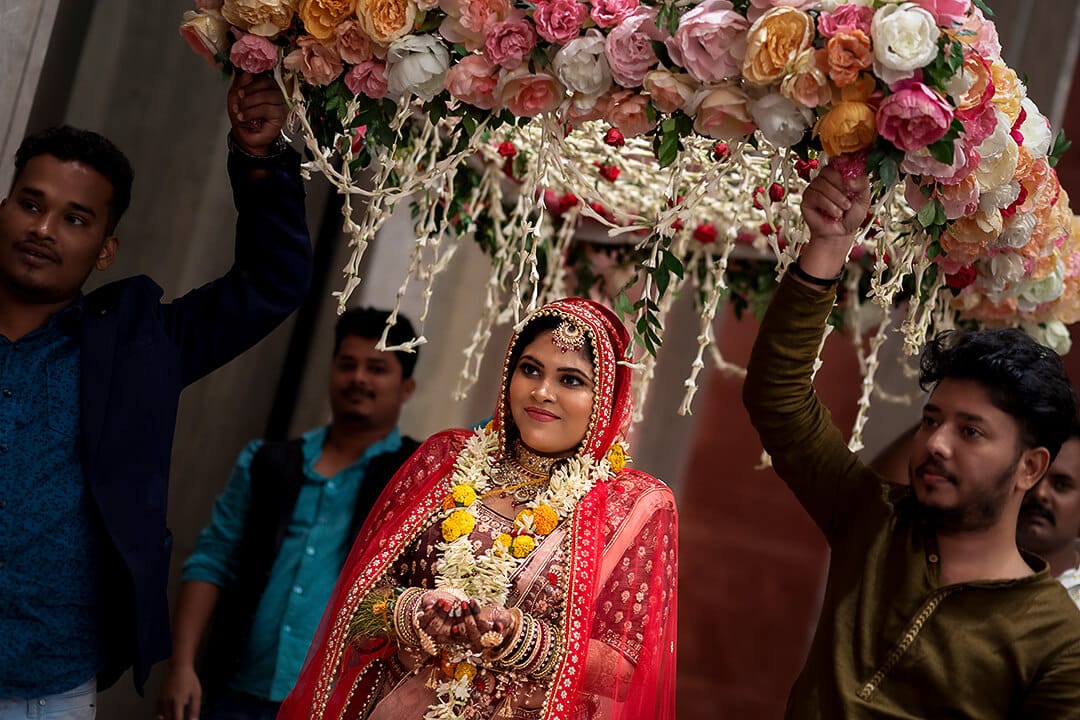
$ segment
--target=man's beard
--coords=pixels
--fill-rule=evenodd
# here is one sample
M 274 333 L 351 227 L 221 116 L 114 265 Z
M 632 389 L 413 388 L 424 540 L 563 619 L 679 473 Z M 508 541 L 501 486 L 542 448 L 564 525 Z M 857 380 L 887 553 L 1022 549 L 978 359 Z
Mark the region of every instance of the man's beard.
M 1010 490 L 1011 482 L 1019 462 L 1019 458 L 1010 467 L 998 475 L 988 488 L 980 488 L 974 496 L 964 503 L 953 507 L 938 507 L 925 504 L 914 496 L 921 516 L 928 520 L 936 530 L 953 533 L 982 531 L 992 526 L 1001 518 Z

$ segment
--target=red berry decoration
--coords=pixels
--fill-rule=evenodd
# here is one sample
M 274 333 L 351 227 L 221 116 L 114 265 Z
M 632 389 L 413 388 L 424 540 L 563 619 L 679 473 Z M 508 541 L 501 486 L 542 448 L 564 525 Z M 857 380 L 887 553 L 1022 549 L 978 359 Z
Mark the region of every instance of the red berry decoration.
M 620 169 L 616 166 L 605 164 L 599 164 L 599 173 L 604 179 L 610 182 L 615 182 L 620 173 Z
M 764 209 L 760 199 L 760 197 L 764 194 L 765 190 L 763 186 L 756 186 L 753 191 L 753 206 L 755 209 L 762 210 Z
M 605 135 L 604 142 L 610 146 L 615 147 L 621 147 L 625 145 L 625 138 L 622 132 L 617 128 L 610 128 Z
M 771 224 L 766 222 L 767 223 L 763 223 L 758 227 L 761 233 L 766 236 L 771 236 L 775 230 Z
M 717 228 L 712 224 L 703 224 L 695 228 L 693 235 L 694 239 L 703 244 L 710 244 L 715 243 L 717 236 Z
M 511 142 L 505 141 L 498 146 L 498 151 L 501 156 L 505 158 L 512 158 L 516 156 L 517 152 L 515 145 Z
M 730 152 L 728 144 L 724 142 L 718 142 L 713 147 L 712 154 L 713 159 L 718 161 L 726 158 L 729 156 Z
M 769 197 L 774 202 L 779 202 L 785 197 L 785 189 L 779 183 L 773 183 L 769 188 Z

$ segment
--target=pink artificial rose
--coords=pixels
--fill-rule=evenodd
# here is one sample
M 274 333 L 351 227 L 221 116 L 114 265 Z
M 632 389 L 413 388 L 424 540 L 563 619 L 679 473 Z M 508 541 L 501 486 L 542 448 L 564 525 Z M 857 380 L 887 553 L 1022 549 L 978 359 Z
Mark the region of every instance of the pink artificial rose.
M 655 23 L 656 12 L 655 8 L 641 6 L 637 9 L 609 32 L 605 40 L 605 53 L 614 81 L 624 88 L 635 88 L 640 86 L 646 73 L 657 65 L 659 61 L 652 46 L 652 41 L 660 39 L 661 34 Z
M 706 0 L 682 16 L 674 36 L 667 40 L 666 45 L 673 61 L 685 69 L 699 82 L 713 84 L 727 78 L 741 75 L 747 44 L 747 34 L 750 24 L 747 19 L 734 10 L 730 0 Z
M 937 141 L 946 133 L 953 119 L 953 109 L 940 95 L 925 85 L 915 80 L 903 80 L 893 87 L 894 92 L 883 100 L 877 112 L 876 119 L 879 134 L 898 148 L 907 151 L 920 150 Z
M 487 110 L 494 108 L 496 103 L 494 93 L 498 80 L 497 76 L 498 68 L 490 63 L 482 55 L 468 55 L 451 66 L 446 76 L 445 82 L 446 88 L 452 96 L 477 108 Z
M 474 52 L 483 49 L 486 36 L 489 30 L 493 25 L 506 19 L 512 13 L 508 0 L 440 0 L 439 7 L 448 15 L 440 25 L 439 34 L 451 43 L 464 45 L 468 50 Z
M 639 0 L 593 0 L 591 4 L 590 15 L 598 27 L 607 29 L 616 26 L 635 11 L 640 5 Z
M 987 103 L 978 114 L 964 113 L 956 113 L 964 128 L 963 135 L 965 143 L 972 147 L 976 147 L 993 134 L 998 122 L 997 114 L 993 105 Z
M 297 42 L 298 48 L 285 57 L 283 64 L 289 70 L 300 73 L 306 82 L 313 85 L 327 85 L 340 76 L 343 70 L 343 66 L 335 48 L 324 44 L 312 36 L 304 35 L 298 38 Z
M 655 127 L 656 122 L 648 117 L 648 100 L 645 96 L 626 90 L 613 96 L 605 114 L 605 120 L 612 126 L 622 132 L 625 136 L 630 137 L 644 134 Z
M 272 69 L 277 61 L 277 49 L 270 41 L 263 37 L 251 34 L 243 34 L 233 45 L 230 52 L 230 62 L 235 66 L 243 71 L 255 74 L 263 73 Z
M 489 62 L 509 70 L 518 69 L 536 46 L 537 36 L 534 27 L 522 13 L 514 13 L 505 20 L 494 23 L 490 28 L 484 46 L 484 55 Z
M 983 57 L 991 61 L 1001 59 L 1001 45 L 995 24 L 991 21 L 987 20 L 980 9 L 975 5 L 965 20 L 962 26 L 957 29 L 956 36 L 962 43 L 970 47 Z
M 734 83 L 727 83 L 716 87 L 702 90 L 702 98 L 698 104 L 694 119 L 694 128 L 699 134 L 716 139 L 727 140 L 740 139 L 752 133 L 756 128 L 749 111 L 747 95 Z
M 965 22 L 971 9 L 971 0 L 910 0 L 916 5 L 928 11 L 934 18 L 939 27 L 950 28 Z
M 775 7 L 790 7 L 801 10 L 805 10 L 812 9 L 817 6 L 820 0 L 751 0 L 747 9 L 747 17 L 751 23 L 755 21 L 762 16 L 766 12 Z
M 345 84 L 354 95 L 363 95 L 372 99 L 382 99 L 387 95 L 388 87 L 385 71 L 385 64 L 376 60 L 366 60 L 356 65 L 347 72 L 344 78 Z
M 653 105 L 659 111 L 668 113 L 684 109 L 692 99 L 697 91 L 698 85 L 688 74 L 671 72 L 666 70 L 654 70 L 647 73 L 642 82 L 642 87 L 650 97 Z
M 565 90 L 554 77 L 541 73 L 530 73 L 524 67 L 510 72 L 504 72 L 497 85 L 496 93 L 500 106 L 509 110 L 518 117 L 531 117 L 556 109 L 565 96 Z
M 851 32 L 855 30 L 859 30 L 869 37 L 871 33 L 871 24 L 874 14 L 874 9 L 868 6 L 849 4 L 845 4 L 838 7 L 832 13 L 822 13 L 818 19 L 818 27 L 819 33 L 829 39 L 838 32 Z
M 901 171 L 907 174 L 934 178 L 937 182 L 943 185 L 952 185 L 960 182 L 966 177 L 972 175 L 980 162 L 981 158 L 975 149 L 958 140 L 953 142 L 954 147 L 953 160 L 951 164 L 942 163 L 935 159 L 927 149 L 909 152 L 905 154 L 900 166 Z
M 345 20 L 334 29 L 334 35 L 336 39 L 336 45 L 339 55 L 344 62 L 354 65 L 370 60 L 374 57 L 374 46 L 372 41 L 363 30 L 358 22 L 351 20 Z
M 539 0 L 532 16 L 539 36 L 551 43 L 562 45 L 579 36 L 581 31 L 582 25 L 588 14 L 586 6 L 576 0 Z

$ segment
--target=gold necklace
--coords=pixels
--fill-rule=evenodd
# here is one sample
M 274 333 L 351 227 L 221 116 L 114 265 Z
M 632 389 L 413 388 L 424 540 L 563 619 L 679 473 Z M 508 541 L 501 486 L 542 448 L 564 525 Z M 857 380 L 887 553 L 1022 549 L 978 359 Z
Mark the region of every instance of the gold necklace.
M 507 453 L 507 458 L 493 469 L 492 478 L 496 487 L 484 494 L 484 498 L 497 493 L 502 497 L 513 497 L 516 505 L 535 499 L 550 478 L 551 470 L 559 459 L 534 453 L 518 440 L 515 440 L 511 452 Z
M 510 455 L 511 462 L 525 475 L 548 478 L 554 465 L 560 458 L 541 455 L 530 450 L 519 439 L 515 439 L 513 449 Z

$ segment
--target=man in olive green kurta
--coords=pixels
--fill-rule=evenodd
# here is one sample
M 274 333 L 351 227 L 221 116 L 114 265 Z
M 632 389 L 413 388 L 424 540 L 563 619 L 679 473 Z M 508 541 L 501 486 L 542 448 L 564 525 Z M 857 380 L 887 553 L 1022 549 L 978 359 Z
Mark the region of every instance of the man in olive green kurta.
M 853 455 L 812 390 L 811 373 L 836 290 L 828 284 L 841 269 L 853 233 L 866 213 L 865 182 L 846 180 L 828 168 L 804 196 L 804 212 L 813 238 L 802 254 L 800 267 L 783 280 L 761 326 L 746 378 L 744 400 L 776 469 L 823 532 L 831 548 L 831 561 L 823 607 L 809 657 L 789 697 L 787 718 L 1056 718 L 1080 718 L 1080 614 L 1040 558 L 1010 550 L 1025 566 L 1018 571 L 998 540 L 1003 531 L 946 532 L 922 509 L 937 494 L 958 493 L 968 481 L 914 471 L 912 487 L 890 485 Z M 920 443 L 941 457 L 942 467 L 959 467 L 982 439 L 972 436 L 969 446 L 942 450 L 926 438 L 954 422 L 944 402 L 931 396 Z M 1017 485 L 1034 484 L 1048 463 L 1052 452 L 1025 449 L 1015 471 Z M 1011 491 L 1000 524 L 1014 527 L 1022 486 Z M 974 571 L 961 560 L 970 548 L 977 550 Z

